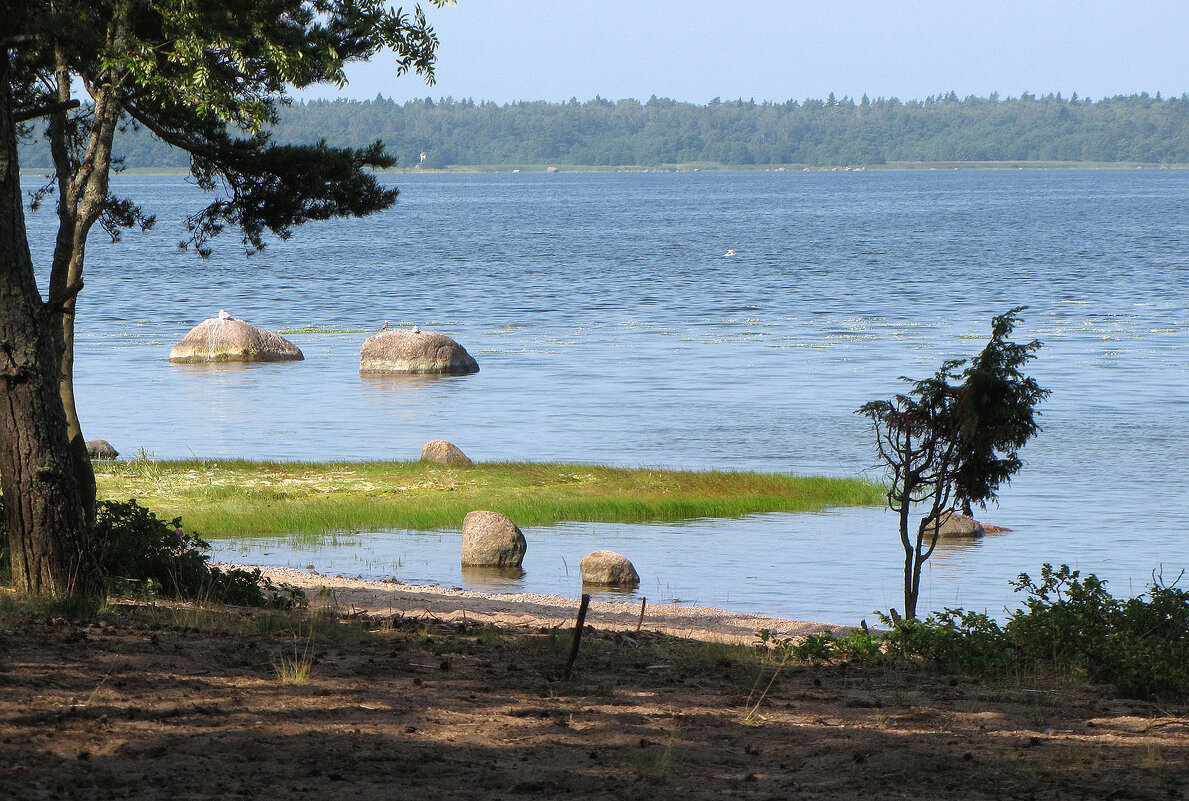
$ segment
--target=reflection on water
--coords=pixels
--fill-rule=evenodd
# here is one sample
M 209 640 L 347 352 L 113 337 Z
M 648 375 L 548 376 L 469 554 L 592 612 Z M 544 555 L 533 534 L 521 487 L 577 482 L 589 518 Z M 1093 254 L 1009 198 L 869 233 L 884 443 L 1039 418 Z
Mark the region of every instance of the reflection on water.
M 359 373 L 360 388 L 367 392 L 381 393 L 393 399 L 407 398 L 412 399 L 442 397 L 450 391 L 460 389 L 459 384 L 472 379 L 479 374 L 459 375 L 415 374 Z
M 591 595 L 592 599 L 597 600 L 623 600 L 640 597 L 635 587 L 597 585 L 582 583 L 582 593 Z
M 462 583 L 465 589 L 480 591 L 509 591 L 518 592 L 523 591 L 523 581 L 526 575 L 526 571 L 520 567 L 461 566 Z

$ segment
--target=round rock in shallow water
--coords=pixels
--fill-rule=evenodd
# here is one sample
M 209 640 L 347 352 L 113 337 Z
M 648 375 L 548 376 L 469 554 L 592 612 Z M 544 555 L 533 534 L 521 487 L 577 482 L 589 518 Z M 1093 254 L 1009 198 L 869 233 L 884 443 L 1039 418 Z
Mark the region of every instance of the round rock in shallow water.
M 86 441 L 85 445 L 88 457 L 93 460 L 113 460 L 118 458 L 119 454 L 110 443 L 102 439 L 97 439 Z
M 518 527 L 505 515 L 492 511 L 479 510 L 469 512 L 464 519 L 462 531 L 461 565 L 466 566 L 517 567 L 521 565 L 527 546 L 526 540 Z
M 479 372 L 479 365 L 462 346 L 449 337 L 436 332 L 400 329 L 383 331 L 365 340 L 360 350 L 360 373 L 446 374 L 459 375 Z
M 946 538 L 976 538 L 983 537 L 986 533 L 983 525 L 979 522 L 956 511 L 947 511 L 940 514 L 941 525 L 939 531 L 939 537 Z
M 601 550 L 589 554 L 580 561 L 580 570 L 583 583 L 592 585 L 626 587 L 634 587 L 640 583 L 639 575 L 630 561 L 622 555 L 612 551 Z
M 450 442 L 442 440 L 433 440 L 424 445 L 421 452 L 421 461 L 447 465 L 452 464 L 472 464 L 472 460 L 468 457 L 458 448 Z
M 238 319 L 227 317 L 206 319 L 190 331 L 170 352 L 170 361 L 174 363 L 209 363 L 295 361 L 304 359 L 302 352 L 295 345 L 279 335 Z

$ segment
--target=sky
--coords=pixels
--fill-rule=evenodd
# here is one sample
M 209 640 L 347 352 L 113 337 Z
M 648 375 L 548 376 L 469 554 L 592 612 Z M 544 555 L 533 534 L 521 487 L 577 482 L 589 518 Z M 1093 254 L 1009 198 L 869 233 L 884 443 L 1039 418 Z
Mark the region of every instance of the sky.
M 381 94 L 399 101 L 428 96 L 507 102 L 526 100 L 648 99 L 652 95 L 703 104 L 716 97 L 780 101 L 837 95 L 919 99 L 953 90 L 959 95 L 1076 93 L 1093 98 L 1144 91 L 1176 96 L 1189 90 L 1189 0 L 1031 0 L 851 0 L 719 0 L 458 0 L 457 5 L 440 9 L 422 3 L 440 38 L 436 86 L 428 87 L 418 75 L 396 78 L 390 58 L 353 67 L 347 88 L 323 87 L 298 96 L 369 99 Z

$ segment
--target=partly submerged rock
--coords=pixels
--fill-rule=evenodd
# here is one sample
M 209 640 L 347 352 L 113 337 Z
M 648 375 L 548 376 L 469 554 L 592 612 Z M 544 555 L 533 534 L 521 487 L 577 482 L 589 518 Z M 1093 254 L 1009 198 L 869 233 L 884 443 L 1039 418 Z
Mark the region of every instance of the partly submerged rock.
M 227 316 L 221 311 L 220 317 L 207 319 L 196 326 L 170 351 L 170 361 L 176 363 L 241 362 L 261 362 L 303 360 L 303 355 L 299 348 L 281 336 L 243 321 Z
M 633 587 L 640 583 L 639 575 L 630 561 L 622 555 L 613 551 L 601 550 L 589 554 L 580 560 L 580 570 L 583 583 L 602 586 Z
M 464 519 L 462 530 L 461 564 L 465 566 L 520 567 L 527 548 L 527 543 L 520 529 L 505 515 L 493 511 L 477 510 L 468 513 Z
M 420 456 L 421 461 L 447 465 L 452 464 L 472 464 L 472 460 L 468 457 L 457 447 L 448 441 L 440 440 L 428 441 L 423 447 Z
M 941 512 L 940 521 L 939 537 L 946 538 L 976 538 L 984 536 L 986 531 L 982 523 L 956 511 Z
M 85 446 L 88 457 L 92 460 L 113 460 L 118 458 L 119 454 L 110 443 L 102 439 L 97 439 L 86 441 Z
M 387 330 L 370 337 L 362 344 L 360 354 L 360 373 L 448 374 L 457 375 L 479 372 L 479 365 L 462 346 L 448 336 L 435 332 L 414 330 L 401 329 Z

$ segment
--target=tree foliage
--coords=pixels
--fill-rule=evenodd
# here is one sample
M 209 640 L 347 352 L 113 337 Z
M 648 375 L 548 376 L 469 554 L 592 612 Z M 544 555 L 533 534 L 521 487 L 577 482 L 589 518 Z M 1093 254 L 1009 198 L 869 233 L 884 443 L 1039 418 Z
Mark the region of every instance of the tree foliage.
M 425 152 L 424 167 L 555 164 L 608 166 L 707 163 L 739 165 L 803 164 L 820 167 L 932 161 L 1035 161 L 1189 163 L 1189 96 L 1164 98 L 1143 93 L 1089 100 L 1075 96 L 959 97 L 950 92 L 920 100 L 835 98 L 834 103 L 815 99 L 763 102 L 741 99 L 698 105 L 661 98 L 554 102 L 535 101 L 500 104 L 469 99 L 427 98 L 398 103 L 380 96 L 370 101 L 314 100 L 277 108 L 277 122 L 268 128 L 278 143 L 313 144 L 324 138 L 334 146 L 362 148 L 380 138 L 403 165 L 417 165 Z M 187 157 L 144 131 L 121 139 L 120 152 L 131 166 L 185 166 Z M 47 149 L 29 153 L 30 163 L 50 164 Z
M 1021 371 L 1035 356 L 1041 345 L 1037 339 L 1023 344 L 1007 340 L 1025 307 L 1017 307 L 993 319 L 991 339 L 982 352 L 973 358 L 958 392 L 957 451 L 959 461 L 954 473 L 955 495 L 967 514 L 971 514 L 971 504 L 976 503 L 985 508 L 987 501 L 994 499 L 1001 485 L 1008 482 L 1023 467 L 1019 452 L 1029 440 L 1039 432 L 1036 406 L 1051 393 Z
M 76 183 L 121 163 L 115 140 L 148 133 L 188 163 L 201 187 L 224 194 L 192 218 L 191 240 L 201 245 L 229 224 L 243 230 L 246 244 L 259 248 L 266 229 L 284 236 L 301 222 L 383 209 L 395 201 L 395 191 L 381 189 L 366 169 L 390 166 L 396 161 L 375 141 L 334 148 L 319 140 L 277 146 L 268 128 L 279 121 L 279 110 L 290 102 L 285 92 L 327 82 L 342 85 L 348 63 L 367 60 L 383 49 L 396 53 L 398 74 L 413 70 L 432 80 L 437 38 L 422 12 L 391 11 L 381 0 L 223 0 L 200 3 L 175 0 L 58 0 L 32 8 L 26 21 L 33 43 L 19 50 L 20 75 L 18 111 L 44 109 L 71 100 L 72 87 L 81 85 L 88 96 L 78 109 L 43 126 L 48 158 L 33 158 L 28 165 L 55 166 L 59 185 L 64 167 Z M 112 209 L 110 197 L 99 213 Z M 68 190 L 58 202 L 72 201 Z
M 1020 371 L 1041 347 L 1038 341 L 1021 344 L 1007 340 L 1025 307 L 1017 307 L 992 319 L 992 335 L 987 345 L 961 374 L 957 373 L 966 360 L 947 360 L 933 376 L 912 383 L 911 389 L 888 400 L 869 401 L 856 411 L 871 421 L 878 456 L 889 475 L 888 504 L 898 517 L 899 534 L 905 554 L 904 577 L 905 616 L 915 619 L 922 567 L 936 548 L 944 515 L 958 501 L 968 508 L 971 501 L 985 505 L 1022 466 L 1018 451 L 1039 431 L 1036 407 L 1050 393 Z M 919 513 L 915 529 L 910 525 L 915 511 Z
M 387 49 L 396 54 L 396 72 L 418 71 L 431 82 L 438 39 L 418 6 L 412 13 L 393 11 L 381 0 L 49 0 L 7 8 L 0 57 L 0 250 L 1 351 L 15 355 L 5 373 L 20 377 L 0 385 L 0 426 L 15 433 L 0 439 L 4 494 L 23 503 L 9 503 L 8 516 L 16 584 L 32 591 L 76 592 L 79 573 L 93 574 L 90 542 L 96 519 L 95 484 L 72 394 L 75 298 L 82 289 L 87 237 L 96 222 L 115 238 L 124 226 L 150 226 L 154 220 L 131 200 L 109 193 L 110 173 L 121 168 L 118 140 L 144 130 L 184 155 L 199 186 L 216 194 L 209 206 L 190 217 L 185 242 L 208 254 L 209 240 L 230 225 L 240 229 L 247 249 L 261 248 L 267 231 L 286 238 L 302 222 L 375 212 L 393 204 L 397 192 L 382 188 L 369 170 L 395 163 L 378 141 L 358 147 L 332 147 L 323 142 L 277 145 L 267 128 L 277 123 L 289 89 L 345 81 L 345 67 Z M 30 120 L 39 123 L 53 176 L 34 196 L 34 204 L 55 196 L 59 224 L 50 271 L 48 301 L 39 297 L 20 204 L 17 137 L 34 133 Z M 65 459 L 74 469 L 70 480 L 59 473 Z M 65 417 L 65 447 L 55 432 Z

